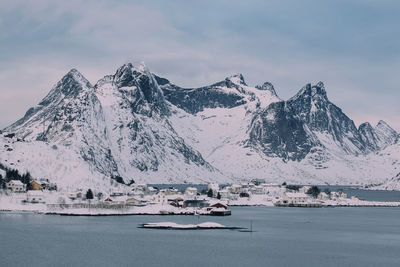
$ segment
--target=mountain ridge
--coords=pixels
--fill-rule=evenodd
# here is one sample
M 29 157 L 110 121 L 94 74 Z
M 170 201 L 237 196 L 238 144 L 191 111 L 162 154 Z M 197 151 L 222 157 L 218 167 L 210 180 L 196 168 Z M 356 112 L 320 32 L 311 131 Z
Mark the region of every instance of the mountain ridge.
M 329 101 L 324 83 L 319 82 L 314 85 L 307 84 L 288 100 L 280 100 L 272 83 L 266 82 L 260 86 L 251 87 L 247 84 L 242 74 L 233 75 L 211 85 L 197 88 L 182 88 L 164 78 L 151 73 L 144 63 L 138 66 L 128 63 L 118 68 L 114 74 L 104 76 L 93 85 L 76 69 L 71 69 L 50 91 L 38 105 L 28 110 L 24 117 L 4 129 L 5 133 L 15 133 L 17 137 L 30 142 L 43 142 L 65 146 L 75 151 L 91 167 L 94 174 L 99 173 L 104 177 L 121 176 L 127 183 L 131 179 L 148 182 L 182 182 L 186 181 L 201 182 L 212 181 L 225 182 L 239 179 L 263 177 L 272 180 L 285 180 L 299 181 L 306 179 L 318 180 L 324 174 L 330 182 L 335 181 L 335 175 L 349 181 L 357 169 L 351 166 L 351 162 L 368 162 L 374 153 L 378 153 L 399 142 L 399 134 L 383 121 L 373 127 L 369 124 L 363 124 L 357 128 L 352 120 L 343 113 L 341 109 Z M 347 171 L 341 176 L 333 169 L 335 164 L 342 164 Z M 382 176 L 391 177 L 394 170 L 382 170 Z

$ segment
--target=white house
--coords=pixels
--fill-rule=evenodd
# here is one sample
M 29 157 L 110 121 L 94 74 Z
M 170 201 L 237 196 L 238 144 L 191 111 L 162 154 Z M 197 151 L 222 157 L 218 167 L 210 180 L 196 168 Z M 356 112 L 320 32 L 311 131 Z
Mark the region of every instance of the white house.
M 40 203 L 44 202 L 44 196 L 42 191 L 38 190 L 29 190 L 27 193 L 27 202 L 34 203 Z
M 160 193 L 167 196 L 170 195 L 175 195 L 179 194 L 179 193 L 178 189 L 174 188 L 169 188 L 167 189 L 162 189 L 161 188 Z
M 331 194 L 333 199 L 340 198 L 347 198 L 347 194 L 345 193 L 341 190 L 337 191 L 339 192 L 332 192 Z
M 281 185 L 276 183 L 263 183 L 259 185 L 262 186 L 266 188 L 277 188 L 281 187 Z
M 150 186 L 149 188 L 148 186 L 148 195 L 156 195 L 158 191 L 156 188 Z
M 264 187 L 260 186 L 255 186 L 251 188 L 250 187 L 250 192 L 253 194 L 260 195 L 264 193 Z
M 128 205 L 137 205 L 142 204 L 140 203 L 142 202 L 137 199 L 133 198 L 129 198 L 125 200 L 125 203 Z
M 282 197 L 280 202 L 282 203 L 280 204 L 303 204 L 308 202 L 309 198 L 309 196 L 304 193 L 297 193 L 285 192 Z
M 252 183 L 256 185 L 258 185 L 262 184 L 266 182 L 265 179 L 255 178 L 257 179 L 252 179 L 251 182 Z
M 26 190 L 26 185 L 21 182 L 22 181 L 16 180 L 12 180 L 7 183 L 6 184 L 6 188 L 12 192 L 14 193 L 18 193 L 25 192 Z
M 132 189 L 132 191 L 142 191 L 144 193 L 146 192 L 148 188 L 147 189 L 147 184 L 138 184 L 134 183 L 130 185 Z
M 230 197 L 230 193 L 227 189 L 223 189 L 219 191 L 219 193 L 221 197 L 221 198 L 226 199 L 228 199 Z
M 309 186 L 304 186 L 300 188 L 299 187 L 299 192 L 302 193 L 307 193 L 308 191 L 311 187 Z
M 82 193 L 80 192 L 69 192 L 68 194 L 67 192 L 67 197 L 72 200 L 79 199 L 77 198 L 82 198 Z
M 323 192 L 321 192 L 317 197 L 317 199 L 322 200 L 329 200 L 330 198 L 330 197 L 327 193 Z
M 196 196 L 197 194 L 197 188 L 192 187 L 188 187 L 187 189 L 186 187 L 185 194 L 187 196 Z
M 232 194 L 239 194 L 242 190 L 242 186 L 237 184 L 234 184 L 230 186 L 230 189 L 229 189 Z

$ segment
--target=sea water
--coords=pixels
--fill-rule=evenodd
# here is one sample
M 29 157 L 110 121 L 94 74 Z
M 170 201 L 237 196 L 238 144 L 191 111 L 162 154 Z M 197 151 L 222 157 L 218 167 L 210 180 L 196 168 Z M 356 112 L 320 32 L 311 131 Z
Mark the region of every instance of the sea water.
M 20 214 L 0 213 L 0 266 L 350 266 L 354 267 L 359 266 L 400 266 L 400 208 L 368 208 L 364 207 L 338 208 L 289 208 L 267 207 L 232 207 L 232 216 L 225 217 L 191 216 L 127 216 L 105 217 L 74 217 L 31 214 Z M 185 224 L 211 221 L 220 223 L 227 226 L 248 227 L 252 226 L 254 232 L 248 233 L 230 230 L 158 230 L 136 228 L 140 223 L 168 221 Z

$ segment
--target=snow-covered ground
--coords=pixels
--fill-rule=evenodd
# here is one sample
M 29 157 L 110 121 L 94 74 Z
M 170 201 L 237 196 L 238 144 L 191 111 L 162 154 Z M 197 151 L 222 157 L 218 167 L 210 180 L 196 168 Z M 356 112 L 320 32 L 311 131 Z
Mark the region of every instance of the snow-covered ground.
M 145 196 L 141 198 L 136 198 L 137 204 L 133 206 L 128 201 L 134 199 L 130 196 L 114 196 L 108 203 L 105 197 L 103 200 L 93 200 L 89 201 L 80 199 L 74 200 L 69 199 L 65 193 L 53 191 L 42 191 L 43 201 L 40 203 L 27 203 L 27 193 L 13 193 L 2 191 L 0 193 L 0 211 L 15 212 L 34 212 L 46 214 L 98 216 L 101 215 L 199 215 L 211 215 L 211 211 L 223 211 L 230 206 L 283 206 L 287 206 L 293 204 L 302 206 L 337 207 L 400 207 L 400 202 L 389 202 L 369 201 L 361 200 L 355 197 L 349 198 L 345 195 L 340 197 L 337 192 L 332 192 L 329 198 L 327 194 L 321 193 L 324 198 L 315 199 L 303 193 L 292 193 L 280 187 L 278 188 L 270 188 L 267 194 L 248 194 L 248 197 L 238 197 L 238 194 L 233 194 L 226 198 L 218 199 L 208 197 L 204 195 L 196 196 L 186 196 L 182 194 L 170 195 L 166 196 L 162 195 Z M 204 201 L 210 205 L 202 208 L 190 207 L 174 206 L 170 204 L 174 200 L 178 201 L 191 200 L 194 199 Z M 299 200 L 289 199 L 287 203 L 282 201 L 287 201 L 286 195 L 289 197 L 298 197 L 297 195 L 304 199 Z

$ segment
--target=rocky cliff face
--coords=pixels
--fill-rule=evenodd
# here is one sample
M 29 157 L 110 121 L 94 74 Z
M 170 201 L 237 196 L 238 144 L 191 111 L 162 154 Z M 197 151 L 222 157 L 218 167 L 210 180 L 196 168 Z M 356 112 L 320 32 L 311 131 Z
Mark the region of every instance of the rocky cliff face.
M 363 142 L 368 149 L 372 151 L 379 151 L 397 142 L 399 138 L 399 134 L 394 130 L 385 122 L 381 120 L 375 127 L 372 127 L 370 123 L 367 122 L 360 125 L 359 128 L 360 135 Z
M 258 111 L 253 118 L 249 131 L 250 135 L 249 142 L 251 146 L 262 148 L 263 152 L 270 156 L 276 156 L 291 160 L 302 160 L 310 151 L 314 147 L 323 147 L 329 150 L 332 145 L 346 153 L 355 155 L 367 153 L 368 149 L 361 137 L 353 121 L 346 116 L 339 108 L 329 101 L 323 83 L 321 82 L 315 85 L 308 84 L 301 89 L 296 95 L 287 101 L 272 104 L 265 108 Z

